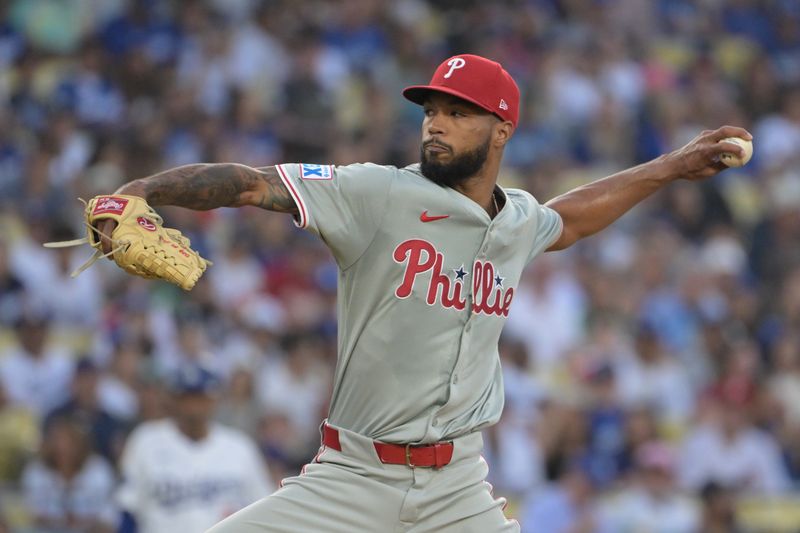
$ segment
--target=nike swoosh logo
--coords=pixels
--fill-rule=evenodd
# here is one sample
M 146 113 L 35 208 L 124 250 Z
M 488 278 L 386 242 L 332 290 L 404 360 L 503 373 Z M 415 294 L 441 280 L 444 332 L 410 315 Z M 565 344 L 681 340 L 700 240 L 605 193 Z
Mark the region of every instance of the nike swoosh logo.
M 428 215 L 428 210 L 424 210 L 420 216 L 420 219 L 423 223 L 435 221 L 444 219 L 449 218 L 450 215 L 442 215 L 432 216 Z

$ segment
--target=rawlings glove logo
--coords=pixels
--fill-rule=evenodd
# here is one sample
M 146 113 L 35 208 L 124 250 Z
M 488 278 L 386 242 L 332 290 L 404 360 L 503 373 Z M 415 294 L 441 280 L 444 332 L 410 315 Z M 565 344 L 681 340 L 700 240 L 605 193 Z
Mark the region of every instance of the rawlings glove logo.
M 157 230 L 156 225 L 155 225 L 144 217 L 138 217 L 137 220 L 138 224 L 144 228 L 145 229 L 152 232 Z
M 104 214 L 108 213 L 118 215 L 122 214 L 129 201 L 127 199 L 115 197 L 99 197 L 94 208 L 92 215 Z

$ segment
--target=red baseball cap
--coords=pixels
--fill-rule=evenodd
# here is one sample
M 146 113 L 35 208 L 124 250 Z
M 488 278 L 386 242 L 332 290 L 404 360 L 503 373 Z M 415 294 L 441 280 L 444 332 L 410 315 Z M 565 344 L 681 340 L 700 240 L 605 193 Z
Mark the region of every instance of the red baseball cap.
M 419 85 L 407 87 L 403 91 L 403 96 L 414 103 L 422 105 L 428 91 L 436 91 L 453 95 L 470 102 L 494 114 L 503 120 L 510 120 L 516 128 L 519 116 L 519 102 L 520 94 L 518 86 L 510 75 L 499 63 L 477 55 L 461 54 L 452 57 L 441 63 L 434 73 L 429 85 Z

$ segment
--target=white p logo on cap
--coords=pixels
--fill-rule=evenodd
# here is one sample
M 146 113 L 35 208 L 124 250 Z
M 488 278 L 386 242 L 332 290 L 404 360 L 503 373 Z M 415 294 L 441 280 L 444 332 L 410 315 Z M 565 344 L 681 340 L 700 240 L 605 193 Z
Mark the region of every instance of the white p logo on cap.
M 455 70 L 465 67 L 466 61 L 462 58 L 456 57 L 449 60 L 446 64 L 451 67 L 448 72 L 444 76 L 445 79 L 450 78 Z

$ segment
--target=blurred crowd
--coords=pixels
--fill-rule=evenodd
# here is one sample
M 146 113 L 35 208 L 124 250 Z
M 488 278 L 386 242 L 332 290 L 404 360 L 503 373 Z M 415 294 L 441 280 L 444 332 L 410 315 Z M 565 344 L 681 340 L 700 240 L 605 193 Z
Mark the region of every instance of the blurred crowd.
M 138 424 L 170 415 L 166 378 L 189 361 L 201 364 L 222 378 L 226 388 L 217 400 L 217 418 L 251 435 L 276 481 L 297 473 L 317 449 L 336 356 L 336 266 L 321 242 L 295 228 L 288 217 L 249 208 L 200 212 L 162 208 L 167 224 L 181 229 L 214 265 L 191 293 L 125 275 L 105 260 L 73 280 L 68 274 L 91 254 L 88 248 L 45 250 L 40 243 L 83 236 L 80 198 L 111 192 L 123 182 L 185 163 L 233 161 L 260 167 L 282 162 L 408 164 L 418 160 L 421 110 L 399 96 L 403 86 L 427 81 L 439 61 L 455 53 L 477 53 L 501 61 L 523 90 L 522 120 L 505 154 L 500 184 L 527 189 L 543 202 L 566 190 L 678 148 L 702 130 L 730 124 L 746 127 L 756 136 L 753 162 L 703 183 L 674 183 L 595 238 L 534 261 L 522 278 L 501 344 L 506 390 L 506 411 L 500 423 L 485 432 L 494 493 L 508 497 L 526 532 L 745 532 L 749 500 L 778 508 L 764 523 L 792 523 L 790 502 L 800 486 L 800 4 L 795 0 L 202 0 L 9 0 L 0 7 L 0 439 L 0 531 L 108 531 L 114 527 L 119 460 L 127 436 Z

